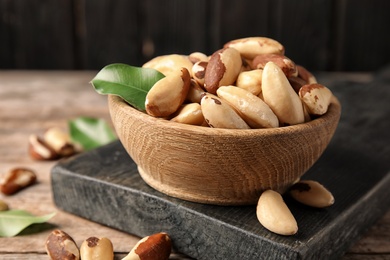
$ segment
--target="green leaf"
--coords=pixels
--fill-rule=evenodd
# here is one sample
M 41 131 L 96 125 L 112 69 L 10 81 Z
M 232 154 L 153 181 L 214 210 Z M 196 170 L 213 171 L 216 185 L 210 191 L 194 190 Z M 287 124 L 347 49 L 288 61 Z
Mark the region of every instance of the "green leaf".
M 80 117 L 75 119 L 68 122 L 69 126 L 70 134 L 72 141 L 80 144 L 85 150 L 89 150 L 103 145 L 113 141 L 117 139 L 115 134 L 111 127 L 107 124 L 105 120 L 96 118 L 86 117 Z
M 93 78 L 91 82 L 96 91 L 101 94 L 111 94 L 120 96 L 131 105 L 140 110 L 145 110 L 145 102 L 146 96 L 151 87 L 160 79 L 164 78 L 164 75 L 156 70 L 148 68 L 135 67 L 124 64 L 112 64 L 105 67 Z
M 0 212 L 0 237 L 10 237 L 14 236 L 18 234 L 27 227 L 32 224 L 43 223 L 47 221 L 53 217 L 57 213 L 53 213 L 42 216 L 35 216 L 28 212 L 23 210 L 9 210 Z

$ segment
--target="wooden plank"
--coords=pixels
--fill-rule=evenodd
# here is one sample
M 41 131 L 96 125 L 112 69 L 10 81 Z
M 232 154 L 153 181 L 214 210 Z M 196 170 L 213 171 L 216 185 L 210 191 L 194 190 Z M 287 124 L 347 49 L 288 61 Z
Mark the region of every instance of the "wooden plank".
M 181 54 L 189 54 L 195 51 L 208 52 L 207 37 L 207 9 L 208 5 L 207 0 L 193 1 L 166 0 L 163 5 L 159 0 L 146 0 L 142 1 L 143 27 L 143 43 L 153 46 L 153 51 L 144 54 L 144 62 L 155 56 L 174 53 Z
M 379 76 L 376 80 L 363 84 L 341 81 L 329 86 L 340 101 L 343 107 L 343 112 L 338 129 L 327 150 L 303 178 L 316 180 L 325 185 L 335 195 L 336 203 L 330 208 L 317 210 L 300 205 L 286 196 L 285 200 L 297 220 L 299 227 L 298 234 L 288 237 L 279 236 L 268 231 L 261 227 L 256 218 L 255 207 L 225 207 L 199 204 L 176 199 L 160 193 L 148 186 L 139 176 L 136 166 L 124 150 L 119 141 L 85 154 L 61 162 L 52 170 L 52 181 L 54 198 L 56 205 L 66 211 L 120 230 L 141 236 L 157 232 L 165 231 L 171 236 L 175 248 L 181 252 L 198 259 L 251 259 L 266 258 L 289 259 L 332 259 L 341 256 L 364 231 L 389 209 L 390 201 L 390 163 L 388 159 L 390 148 L 386 145 L 390 140 L 389 123 L 387 119 L 390 109 L 387 98 L 390 94 L 387 82 Z M 365 102 L 361 102 L 361 97 L 365 97 Z
M 0 33 L 1 37 L 0 46 L 0 68 L 39 69 L 68 69 L 73 68 L 74 64 L 73 53 L 73 33 L 72 4 L 71 0 L 59 1 L 47 1 L 33 0 L 29 1 L 17 0 L 10 1 L 0 0 L 0 17 L 4 17 L 0 25 Z
M 390 56 L 390 50 L 388 47 L 390 43 L 390 38 L 388 33 L 390 22 L 390 16 L 387 14 L 390 9 L 390 1 L 380 1 L 380 2 L 365 0 L 357 1 L 343 0 L 341 1 L 335 1 L 336 8 L 335 17 L 337 21 L 334 25 L 335 38 L 334 45 L 334 64 L 330 67 L 334 70 L 345 71 L 371 71 L 380 69 L 389 64 Z
M 321 0 L 323 1 L 309 1 L 311 0 L 299 1 L 279 0 L 277 1 L 270 1 L 269 12 L 270 12 L 269 27 L 272 36 L 279 40 L 285 47 L 287 56 L 297 63 L 304 66 L 311 71 L 328 70 L 329 48 L 329 41 L 331 37 L 331 32 L 329 26 L 332 19 L 331 6 L 331 1 Z
M 78 24 L 82 27 L 79 38 L 80 53 L 84 55 L 81 60 L 83 61 L 82 67 L 88 69 L 100 69 L 111 63 L 126 63 L 138 66 L 141 54 L 141 46 L 142 24 L 139 12 L 139 1 L 132 1 L 120 0 L 116 1 L 104 0 L 97 1 L 93 0 L 85 0 L 85 7 L 79 6 L 78 17 Z

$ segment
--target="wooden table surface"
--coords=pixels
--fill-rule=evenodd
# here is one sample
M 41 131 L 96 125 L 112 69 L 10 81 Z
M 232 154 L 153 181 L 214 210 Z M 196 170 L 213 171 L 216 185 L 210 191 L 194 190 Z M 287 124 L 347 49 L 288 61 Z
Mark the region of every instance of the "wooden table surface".
M 29 134 L 36 134 L 41 135 L 47 128 L 56 126 L 66 129 L 68 120 L 81 116 L 87 116 L 103 118 L 110 122 L 106 98 L 96 93 L 89 82 L 97 72 L 89 71 L 0 71 L 0 177 L 10 169 L 17 167 L 27 167 L 32 169 L 37 173 L 38 183 L 14 195 L 8 196 L 0 194 L 0 200 L 4 201 L 13 209 L 21 209 L 26 210 L 36 215 L 42 215 L 57 211 L 56 215 L 46 225 L 34 225 L 17 236 L 9 238 L 0 238 L 0 259 L 48 259 L 44 245 L 47 237 L 54 228 L 62 229 L 74 238 L 78 246 L 87 238 L 92 236 L 107 237 L 113 242 L 116 259 L 120 259 L 128 253 L 139 238 L 92 222 L 59 210 L 55 206 L 52 199 L 50 180 L 50 171 L 56 161 L 36 161 L 31 159 L 27 152 Z M 342 259 L 390 259 L 390 210 L 360 238 L 347 252 Z M 372 78 L 372 74 L 356 74 L 322 73 L 319 81 L 325 83 L 343 79 L 351 79 L 359 81 L 368 81 Z M 173 253 L 170 259 L 189 259 L 180 254 Z

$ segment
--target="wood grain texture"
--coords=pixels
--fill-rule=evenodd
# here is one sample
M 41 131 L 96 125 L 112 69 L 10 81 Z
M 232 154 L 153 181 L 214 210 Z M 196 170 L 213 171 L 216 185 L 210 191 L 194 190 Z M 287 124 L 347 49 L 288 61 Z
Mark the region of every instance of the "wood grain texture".
M 286 46 L 287 56 L 311 70 L 356 71 L 376 70 L 388 64 L 390 56 L 389 49 L 390 39 L 387 26 L 390 22 L 387 13 L 389 2 L 385 0 L 374 2 L 365 0 L 351 1 L 331 1 L 247 0 L 238 2 L 230 0 L 200 1 L 190 1 L 168 0 L 162 6 L 159 0 L 131 1 L 120 0 L 113 2 L 105 0 L 66 0 L 57 2 L 47 1 L 0 0 L 0 68 L 31 69 L 100 69 L 109 63 L 120 62 L 139 66 L 157 55 L 177 53 L 188 54 L 194 51 L 199 51 L 211 54 L 222 47 L 225 42 L 238 38 L 252 36 L 267 36 L 280 41 Z
M 54 2 L 52 1 L 25 1 L 21 0 L 7 1 L 2 0 L 0 3 L 0 14 L 1 18 L 0 27 L 0 33 L 1 37 L 0 44 L 0 68 L 39 69 L 69 69 L 75 66 L 73 43 L 74 43 L 73 16 L 72 2 L 70 0 Z
M 21 235 L 13 238 L 0 238 L 0 259 L 48 259 L 43 246 L 47 235 L 55 228 L 60 228 L 70 233 L 75 239 L 79 245 L 86 237 L 94 235 L 107 236 L 113 241 L 116 259 L 120 259 L 126 255 L 129 249 L 138 241 L 138 237 L 93 222 L 59 210 L 54 204 L 52 197 L 50 179 L 50 172 L 55 162 L 39 162 L 31 160 L 27 154 L 27 137 L 32 133 L 40 134 L 47 128 L 53 126 L 60 126 L 66 128 L 68 119 L 84 115 L 100 117 L 109 120 L 106 98 L 96 94 L 88 83 L 97 72 L 43 71 L 0 71 L 0 173 L 1 177 L 9 169 L 16 166 L 25 166 L 36 170 L 38 177 L 38 183 L 30 188 L 12 196 L 4 196 L 0 194 L 0 199 L 4 200 L 13 208 L 24 209 L 38 215 L 46 214 L 53 211 L 57 211 L 57 215 L 45 226 L 33 226 Z M 373 227 L 368 229 L 356 243 L 352 243 L 346 254 L 341 259 L 356 259 L 388 259 L 390 255 L 390 212 L 388 211 Z M 341 88 L 358 84 L 366 84 L 377 82 L 370 87 L 372 91 L 383 82 L 389 82 L 389 70 L 374 74 L 321 73 L 316 75 L 320 82 L 324 82 L 327 86 Z M 190 259 L 180 254 L 173 254 L 170 259 Z M 374 143 L 376 147 L 382 147 L 379 141 Z M 384 92 L 382 100 L 387 100 Z M 359 133 L 358 128 L 353 134 Z M 144 222 L 138 222 L 141 227 Z M 352 165 L 344 165 L 348 168 Z M 356 122 L 357 127 L 361 124 Z
M 238 130 L 232 129 L 223 129 L 186 125 L 152 117 L 131 107 L 119 97 L 109 95 L 109 109 L 116 132 L 127 150 L 137 164 L 142 168 L 141 175 L 148 184 L 162 192 L 172 196 L 192 201 L 220 205 L 235 205 L 256 204 L 261 192 L 267 189 L 272 189 L 283 192 L 295 181 L 306 172 L 319 157 L 326 148 L 336 128 L 340 114 L 340 105 L 336 99 L 331 103 L 327 114 L 310 122 L 293 126 L 265 129 Z

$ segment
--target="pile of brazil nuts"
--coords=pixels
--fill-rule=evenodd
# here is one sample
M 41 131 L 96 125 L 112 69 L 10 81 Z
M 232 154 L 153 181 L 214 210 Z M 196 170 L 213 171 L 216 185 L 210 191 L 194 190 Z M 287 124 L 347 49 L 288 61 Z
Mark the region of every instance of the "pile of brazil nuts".
M 306 69 L 285 56 L 284 46 L 275 40 L 264 37 L 250 37 L 230 41 L 210 56 L 199 52 L 195 52 L 188 55 L 171 54 L 156 57 L 144 64 L 143 68 L 153 68 L 166 76 L 154 84 L 147 94 L 145 104 L 146 113 L 152 116 L 162 118 L 181 123 L 219 128 L 246 129 L 269 128 L 300 124 L 326 113 L 333 93 L 326 87 L 318 83 L 313 75 Z

